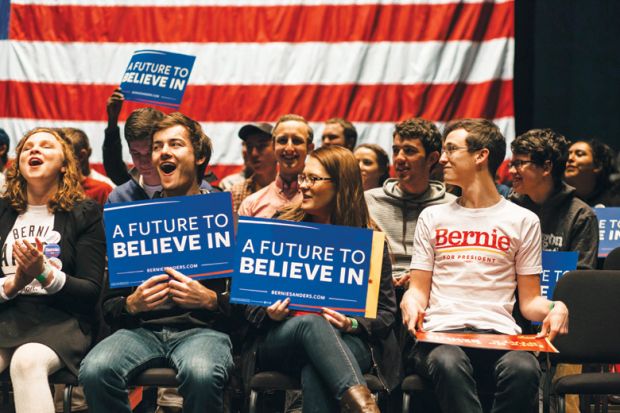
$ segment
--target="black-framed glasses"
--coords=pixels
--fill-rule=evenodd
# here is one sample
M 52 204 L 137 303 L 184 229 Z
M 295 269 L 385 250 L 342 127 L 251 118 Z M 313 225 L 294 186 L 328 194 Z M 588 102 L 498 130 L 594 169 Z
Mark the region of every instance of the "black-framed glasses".
M 509 162 L 509 168 L 513 168 L 513 167 L 518 170 L 520 170 L 523 166 L 527 164 L 534 163 L 534 161 L 530 160 L 513 160 Z
M 299 174 L 297 177 L 297 181 L 299 185 L 301 185 L 305 182 L 306 182 L 308 187 L 312 187 L 317 181 L 331 181 L 334 179 L 332 178 L 321 177 L 313 176 L 308 176 L 304 174 Z

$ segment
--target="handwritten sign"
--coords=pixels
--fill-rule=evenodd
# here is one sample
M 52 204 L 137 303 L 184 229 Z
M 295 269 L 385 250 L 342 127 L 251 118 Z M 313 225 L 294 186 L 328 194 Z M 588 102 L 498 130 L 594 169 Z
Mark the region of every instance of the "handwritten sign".
M 612 208 L 593 208 L 597 216 L 599 224 L 599 246 L 598 257 L 605 257 L 615 248 L 620 246 L 620 208 L 616 207 Z
M 137 50 L 131 59 L 124 75 L 120 86 L 126 99 L 129 100 L 176 108 L 180 106 L 195 60 L 195 56 L 181 54 L 155 50 Z
M 278 300 L 290 299 L 289 309 L 319 312 L 324 306 L 346 314 L 376 318 L 384 240 L 384 234 L 367 229 L 255 218 L 240 217 L 239 221 L 235 257 L 235 275 L 232 283 L 231 302 L 267 306 Z
M 489 334 L 461 333 L 430 332 L 422 331 L 418 331 L 415 336 L 418 341 L 478 348 L 502 350 L 533 351 L 557 353 L 559 352 L 546 337 L 538 338 L 534 335 L 511 335 Z
M 232 214 L 232 202 L 230 193 L 214 193 L 210 194 L 154 199 L 145 201 L 107 204 L 104 209 L 110 287 L 114 288 L 138 285 L 154 275 L 162 274 L 164 267 L 171 267 L 193 278 L 214 278 L 231 276 L 233 267 L 234 245 L 234 232 Z

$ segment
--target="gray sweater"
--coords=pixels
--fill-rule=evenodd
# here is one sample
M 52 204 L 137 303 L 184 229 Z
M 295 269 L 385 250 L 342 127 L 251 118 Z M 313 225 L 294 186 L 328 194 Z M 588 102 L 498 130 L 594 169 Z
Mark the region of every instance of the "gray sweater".
M 381 188 L 375 188 L 365 192 L 365 196 L 372 221 L 386 234 L 392 260 L 392 277 L 400 277 L 409 271 L 412 252 L 414 234 L 418 217 L 423 209 L 429 206 L 445 203 L 455 198 L 452 194 L 446 193 L 443 183 L 436 181 L 430 181 L 429 186 L 425 192 L 417 196 L 403 192 L 397 184 L 398 179 L 388 179 Z

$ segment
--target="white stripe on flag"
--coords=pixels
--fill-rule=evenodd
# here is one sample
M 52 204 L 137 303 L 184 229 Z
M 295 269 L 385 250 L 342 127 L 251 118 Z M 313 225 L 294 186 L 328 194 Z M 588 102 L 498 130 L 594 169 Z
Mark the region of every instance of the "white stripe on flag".
M 0 43 L 0 61 L 7 63 L 0 65 L 0 80 L 11 80 L 35 82 L 100 84 L 119 85 L 133 52 L 140 49 L 155 49 L 195 55 L 197 59 L 189 81 L 190 85 L 341 84 L 425 84 L 478 83 L 498 79 L 508 80 L 513 78 L 514 38 L 500 38 L 479 43 L 469 41 L 427 42 L 275 43 L 154 43 L 77 43 L 6 41 Z

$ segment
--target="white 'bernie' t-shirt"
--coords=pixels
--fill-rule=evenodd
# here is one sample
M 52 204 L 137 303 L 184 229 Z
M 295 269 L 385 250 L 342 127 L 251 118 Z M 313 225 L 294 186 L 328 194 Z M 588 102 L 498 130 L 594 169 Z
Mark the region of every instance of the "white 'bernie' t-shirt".
M 500 202 L 488 208 L 471 209 L 462 207 L 455 200 L 450 203 L 428 207 L 420 215 L 414 237 L 411 269 L 433 271 L 429 303 L 423 325 L 425 331 L 443 331 L 466 328 L 491 329 L 506 334 L 518 334 L 522 332 L 512 316 L 517 285 L 516 275 L 539 275 L 542 270 L 541 261 L 541 236 L 539 219 L 535 214 L 502 198 Z

